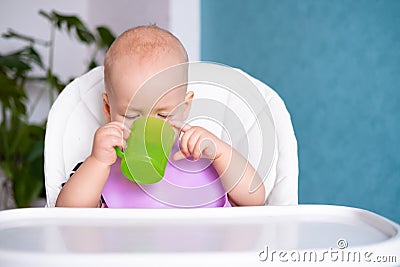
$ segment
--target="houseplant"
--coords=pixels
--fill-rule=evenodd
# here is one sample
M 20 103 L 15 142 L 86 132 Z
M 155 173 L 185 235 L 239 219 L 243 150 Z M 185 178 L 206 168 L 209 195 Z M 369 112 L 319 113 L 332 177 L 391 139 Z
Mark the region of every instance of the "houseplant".
M 87 66 L 88 70 L 98 65 L 96 61 L 97 53 L 105 51 L 115 39 L 115 35 L 105 26 L 99 26 L 92 32 L 79 17 L 72 15 L 66 15 L 54 11 L 48 12 L 42 10 L 38 13 L 48 21 L 51 28 L 50 40 L 43 40 L 10 30 L 1 36 L 6 39 L 20 39 L 26 44 L 16 51 L 4 54 L 0 53 L 0 105 L 1 109 L 0 136 L 0 168 L 5 178 L 0 185 L 0 202 L 4 201 L 0 208 L 8 208 L 13 206 L 8 200 L 9 196 L 13 196 L 16 207 L 28 207 L 40 194 L 44 195 L 43 150 L 44 146 L 45 122 L 38 124 L 31 123 L 29 119 L 32 112 L 39 104 L 44 93 L 49 94 L 50 104 L 54 101 L 55 97 L 73 77 L 67 81 L 62 81 L 53 70 L 55 39 L 56 32 L 65 33 L 76 39 L 83 45 L 90 46 L 93 51 L 91 58 Z M 40 91 L 37 98 L 33 101 L 33 105 L 27 106 L 27 91 L 37 89 L 33 84 L 39 84 Z M 43 56 L 38 51 L 37 46 L 45 47 L 49 59 L 47 63 L 42 60 Z M 32 69 L 39 69 L 39 75 L 33 75 Z

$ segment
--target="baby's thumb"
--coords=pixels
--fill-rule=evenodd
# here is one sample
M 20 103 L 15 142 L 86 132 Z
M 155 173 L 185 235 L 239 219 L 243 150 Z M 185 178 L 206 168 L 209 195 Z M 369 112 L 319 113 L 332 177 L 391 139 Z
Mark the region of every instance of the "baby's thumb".
M 173 160 L 176 160 L 174 161 L 185 159 L 186 157 L 182 152 L 180 149 L 179 151 L 174 154 L 173 156 Z

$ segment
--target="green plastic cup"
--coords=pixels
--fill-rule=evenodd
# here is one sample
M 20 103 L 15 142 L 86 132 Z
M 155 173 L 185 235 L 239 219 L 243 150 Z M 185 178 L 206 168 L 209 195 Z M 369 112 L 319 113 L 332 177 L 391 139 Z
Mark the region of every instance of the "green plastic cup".
M 121 172 L 129 179 L 140 184 L 152 184 L 158 182 L 163 178 L 168 161 L 173 145 L 175 133 L 171 125 L 164 120 L 154 117 L 142 117 L 136 120 L 135 120 L 131 127 L 131 133 L 127 140 L 127 148 L 123 151 L 116 147 L 117 154 L 121 159 Z

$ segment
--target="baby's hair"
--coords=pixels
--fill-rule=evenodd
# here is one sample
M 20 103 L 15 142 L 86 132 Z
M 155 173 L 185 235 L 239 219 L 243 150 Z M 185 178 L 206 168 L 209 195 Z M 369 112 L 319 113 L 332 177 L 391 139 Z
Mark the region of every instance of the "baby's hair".
M 104 81 L 107 89 L 109 86 L 109 71 L 115 61 L 120 57 L 128 56 L 133 58 L 134 57 L 139 60 L 143 58 L 150 58 L 155 59 L 161 54 L 174 51 L 181 54 L 183 62 L 188 62 L 188 56 L 184 47 L 178 38 L 168 31 L 161 28 L 152 23 L 151 25 L 139 26 L 129 29 L 122 33 L 112 44 L 106 54 L 104 61 Z

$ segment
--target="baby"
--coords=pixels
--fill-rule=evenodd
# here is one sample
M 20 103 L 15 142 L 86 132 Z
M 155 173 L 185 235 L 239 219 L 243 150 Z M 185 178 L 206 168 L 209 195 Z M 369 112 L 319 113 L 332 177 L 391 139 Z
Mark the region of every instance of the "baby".
M 187 52 L 179 40 L 169 32 L 153 25 L 133 28 L 126 31 L 118 37 L 107 52 L 104 63 L 104 80 L 106 92 L 102 94 L 103 102 L 103 112 L 107 123 L 96 131 L 93 142 L 92 152 L 69 179 L 62 188 L 57 199 L 56 206 L 61 207 L 99 207 L 99 203 L 112 166 L 117 160 L 115 147 L 125 148 L 126 140 L 130 133 L 129 127 L 139 116 L 154 116 L 165 120 L 173 126 L 176 132 L 176 140 L 179 144 L 180 150 L 173 154 L 172 159 L 176 161 L 191 157 L 195 160 L 202 158 L 210 159 L 219 177 L 231 205 L 238 206 L 263 205 L 265 200 L 265 188 L 257 172 L 246 159 L 229 145 L 204 128 L 183 123 L 189 114 L 191 102 L 194 96 L 193 92 L 187 92 L 187 86 L 181 86 L 165 94 L 155 103 L 148 100 L 155 98 L 150 94 L 156 94 L 157 90 L 149 90 L 141 94 L 137 94 L 142 84 L 152 76 L 168 68 L 188 62 Z

